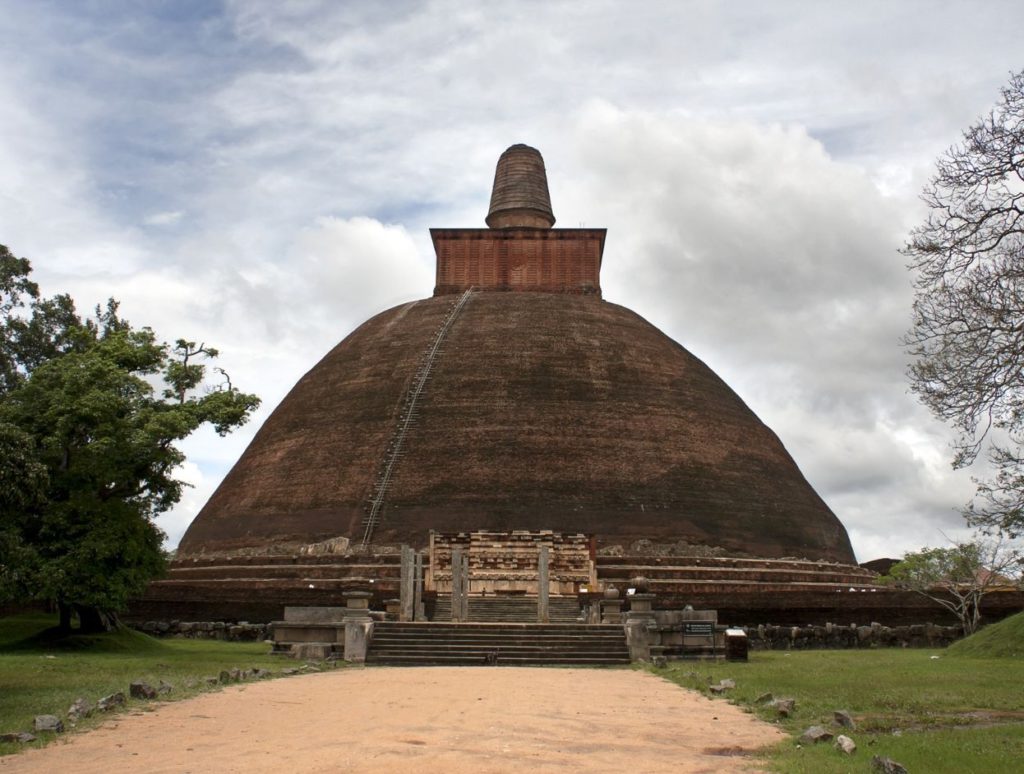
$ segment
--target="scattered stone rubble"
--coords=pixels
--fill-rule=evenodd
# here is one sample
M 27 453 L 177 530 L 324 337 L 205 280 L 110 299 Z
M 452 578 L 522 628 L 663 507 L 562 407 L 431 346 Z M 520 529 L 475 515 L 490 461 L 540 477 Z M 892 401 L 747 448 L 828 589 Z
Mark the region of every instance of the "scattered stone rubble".
M 886 647 L 922 647 L 935 648 L 947 646 L 963 636 L 959 626 L 943 626 L 932 624 L 922 624 L 891 627 L 874 622 L 869 626 L 844 626 L 828 623 L 823 626 L 785 626 L 763 625 L 743 627 L 747 634 L 749 649 L 756 650 L 847 649 Z
M 0 734 L 0 742 L 11 743 L 29 743 L 36 740 L 35 736 L 27 732 L 13 732 Z
M 260 641 L 270 638 L 270 626 L 266 624 L 248 623 L 250 622 L 226 623 L 222 621 L 210 622 L 189 622 L 173 620 L 169 621 L 147 621 L 141 624 L 132 624 L 133 628 L 153 636 L 168 636 L 199 639 L 214 639 L 226 641 Z
M 97 712 L 110 712 L 128 704 L 125 692 L 116 692 L 98 699 L 95 704 L 83 697 L 77 698 L 66 712 L 66 720 L 72 726 Z M 263 679 L 273 676 L 274 672 L 262 668 L 244 669 L 235 668 L 222 671 L 218 677 L 207 677 L 204 682 L 210 686 L 256 679 Z M 143 680 L 137 680 L 130 683 L 128 692 L 132 699 L 151 700 L 173 692 L 173 684 L 160 680 L 155 688 Z M 46 714 L 34 717 L 34 732 L 61 733 L 65 731 L 64 723 L 59 716 Z M 0 743 L 13 743 L 26 744 L 37 740 L 33 733 L 22 731 L 0 733 Z M 308 663 L 300 667 L 281 670 L 278 675 L 290 675 L 321 671 L 321 666 Z M 192 687 L 196 686 L 197 682 L 191 681 Z M 324 667 L 335 666 L 327 663 Z

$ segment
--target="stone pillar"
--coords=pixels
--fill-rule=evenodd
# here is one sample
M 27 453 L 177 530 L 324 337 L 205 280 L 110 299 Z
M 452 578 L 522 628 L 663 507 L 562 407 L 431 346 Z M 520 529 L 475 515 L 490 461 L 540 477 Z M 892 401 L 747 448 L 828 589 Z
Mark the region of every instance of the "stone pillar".
M 346 606 L 344 616 L 344 658 L 346 662 L 355 663 L 363 663 L 372 637 L 374 623 L 369 614 L 369 601 L 372 594 L 362 591 L 351 591 L 345 593 Z
M 630 610 L 625 616 L 625 632 L 631 660 L 636 661 L 650 661 L 654 650 L 658 656 L 663 651 L 657 629 L 657 621 L 653 611 L 653 602 L 656 596 L 649 593 L 636 593 L 630 597 Z
M 539 550 L 538 569 L 538 623 L 548 623 L 550 619 L 549 612 L 549 550 L 547 546 L 541 546 Z
M 462 569 L 463 565 L 463 558 L 462 549 L 453 547 L 451 551 L 451 613 L 453 622 L 461 622 L 464 620 L 463 615 L 463 606 L 462 601 L 465 594 Z
M 424 558 L 422 552 L 416 551 L 414 557 L 413 600 L 413 614 L 412 619 L 416 621 L 422 621 L 426 619 L 423 598 L 424 570 Z
M 619 596 L 618 590 L 612 587 L 605 590 L 603 597 L 600 601 L 600 606 L 601 612 L 600 619 L 600 623 L 605 624 L 616 624 L 621 623 L 621 608 L 623 603 Z
M 400 581 L 400 596 L 401 604 L 399 620 L 405 622 L 413 620 L 414 601 L 413 596 L 414 567 L 413 550 L 407 545 L 401 545 Z
M 470 587 L 469 564 L 468 552 L 462 556 L 461 571 L 461 586 L 462 590 L 461 601 L 461 621 L 468 621 L 469 617 L 469 597 Z

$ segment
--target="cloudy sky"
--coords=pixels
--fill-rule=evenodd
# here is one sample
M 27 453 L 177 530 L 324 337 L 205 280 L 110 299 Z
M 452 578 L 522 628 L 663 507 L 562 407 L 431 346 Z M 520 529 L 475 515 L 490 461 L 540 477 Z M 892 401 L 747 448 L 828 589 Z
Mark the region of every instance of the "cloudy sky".
M 236 384 L 265 399 L 257 420 L 225 440 L 204 432 L 187 441 L 189 494 L 161 523 L 173 546 L 269 412 L 328 349 L 375 311 L 431 294 L 434 268 L 428 227 L 482 227 L 496 158 L 509 145 L 523 141 L 543 151 L 558 225 L 609 228 L 602 282 L 606 299 L 634 309 L 711 365 L 778 434 L 804 472 L 848 528 L 859 560 L 890 556 L 961 533 L 957 509 L 971 497 L 971 471 L 951 471 L 950 434 L 908 395 L 900 338 L 909 322 L 910 280 L 897 249 L 925 212 L 917 197 L 937 156 L 994 103 L 1010 72 L 1024 67 L 1020 46 L 1024 7 L 1019 1 L 818 3 L 812 2 L 421 2 L 0 0 L 0 242 L 31 261 L 45 293 L 71 292 L 83 310 L 115 295 L 126 317 L 168 339 L 187 337 L 217 345 Z

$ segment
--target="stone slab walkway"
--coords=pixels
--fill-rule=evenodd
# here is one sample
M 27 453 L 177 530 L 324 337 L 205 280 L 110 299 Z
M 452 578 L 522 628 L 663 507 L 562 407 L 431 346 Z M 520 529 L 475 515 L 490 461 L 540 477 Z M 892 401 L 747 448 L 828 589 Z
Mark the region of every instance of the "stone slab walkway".
M 293 774 L 328 772 L 444 772 L 448 774 L 506 772 L 716 772 L 750 771 L 757 767 L 748 753 L 784 738 L 782 732 L 720 699 L 714 701 L 643 672 L 620 669 L 487 668 L 356 668 L 235 686 L 189 700 L 160 705 L 154 710 L 115 717 L 94 731 L 71 735 L 51 746 L 0 759 L 0 773 L 31 772 L 229 772 Z

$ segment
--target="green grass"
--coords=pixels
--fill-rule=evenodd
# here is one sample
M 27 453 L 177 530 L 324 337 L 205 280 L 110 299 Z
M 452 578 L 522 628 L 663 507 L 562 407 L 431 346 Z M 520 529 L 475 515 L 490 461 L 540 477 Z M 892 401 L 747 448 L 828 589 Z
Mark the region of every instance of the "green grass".
M 890 757 L 914 772 L 947 772 L 987 774 L 1024 771 L 1024 663 L 1005 659 L 951 658 L 942 650 L 894 650 L 753 652 L 748 663 L 675 662 L 656 673 L 682 685 L 707 692 L 708 683 L 731 677 L 737 684 L 726 699 L 782 726 L 793 738 L 766 753 L 767 766 L 779 772 L 868 772 L 872 755 Z M 847 709 L 857 722 L 858 730 L 846 732 L 859 746 L 850 758 L 828 744 L 798 748 L 796 739 L 809 725 L 822 724 L 837 734 L 844 731 L 833 724 L 833 710 Z M 755 699 L 768 691 L 778 698 L 795 698 L 797 708 L 793 718 L 777 721 L 772 709 L 755 706 Z
M 1024 612 L 1006 618 L 998 623 L 987 626 L 971 636 L 951 645 L 947 650 L 948 655 L 957 657 L 1012 658 L 1024 659 Z
M 127 695 L 130 681 L 145 680 L 155 687 L 161 678 L 175 687 L 170 694 L 152 703 L 129 699 L 128 708 L 139 708 L 166 700 L 181 699 L 212 688 L 202 680 L 207 676 L 217 676 L 221 670 L 261 668 L 278 671 L 297 664 L 268 654 L 269 648 L 265 643 L 233 643 L 211 640 L 170 639 L 160 640 L 129 629 L 102 635 L 75 635 L 61 639 L 52 628 L 56 619 L 46 615 L 28 614 L 0 619 L 0 732 L 31 731 L 34 717 L 40 714 L 54 714 L 66 720 L 67 709 L 80 696 L 94 702 L 100 697 L 121 691 Z M 92 727 L 110 715 L 99 715 L 81 722 L 79 728 Z M 18 751 L 23 745 L 0 743 L 0 755 Z M 51 741 L 53 734 L 39 734 L 38 745 Z

